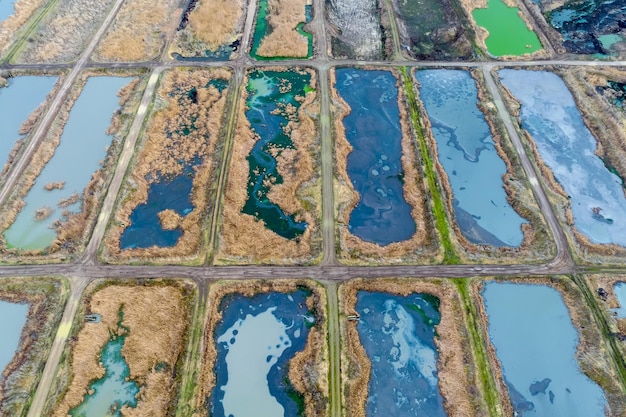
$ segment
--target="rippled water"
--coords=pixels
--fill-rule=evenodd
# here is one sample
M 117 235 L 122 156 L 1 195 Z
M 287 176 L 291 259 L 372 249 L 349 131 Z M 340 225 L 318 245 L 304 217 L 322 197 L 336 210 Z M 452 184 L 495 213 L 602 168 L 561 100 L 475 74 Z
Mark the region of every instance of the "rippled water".
M 0 301 L 0 333 L 2 337 L 0 344 L 0 382 L 4 381 L 1 374 L 7 365 L 13 358 L 19 343 L 22 329 L 26 322 L 29 307 L 28 304 L 18 304 L 4 301 Z
M 542 71 L 516 70 L 503 69 L 498 72 L 504 84 L 522 104 L 521 113 L 522 127 L 530 133 L 543 160 L 552 171 L 556 179 L 570 197 L 571 207 L 577 229 L 595 243 L 614 243 L 626 246 L 626 201 L 621 179 L 610 171 L 595 153 L 597 142 L 586 126 L 569 90 L 560 77 L 553 73 Z
M 541 285 L 531 285 L 491 282 L 484 285 L 483 296 L 489 323 L 489 335 L 502 366 L 504 376 L 514 408 L 521 416 L 532 416 L 603 417 L 606 400 L 603 392 L 597 385 L 581 372 L 576 356 L 578 337 L 560 293 L 552 287 Z
M 402 134 L 400 124 L 400 115 L 397 100 L 398 94 L 396 79 L 391 72 L 356 69 L 352 68 L 339 68 L 336 72 L 336 89 L 352 110 L 342 121 L 345 128 L 346 138 L 353 148 L 347 159 L 347 173 L 360 199 L 350 215 L 348 227 L 351 233 L 366 241 L 384 245 L 409 239 L 416 231 L 415 222 L 411 215 L 411 207 L 404 198 L 403 189 L 404 174 L 401 163 L 402 149 Z
M 502 177 L 506 172 L 506 166 L 495 149 L 489 126 L 477 106 L 478 94 L 475 82 L 467 70 L 417 70 L 416 77 L 420 85 L 420 97 L 425 107 L 437 145 L 438 157 L 448 176 L 453 193 L 455 216 L 462 233 L 471 242 L 496 246 L 519 246 L 523 239 L 521 225 L 524 221 L 509 204 L 502 182 Z
M 437 350 L 434 344 L 435 326 L 440 322 L 439 300 L 433 296 L 421 294 L 413 294 L 405 297 L 387 293 L 360 291 L 357 297 L 356 309 L 360 316 L 357 328 L 361 342 L 372 364 L 366 407 L 367 417 L 382 416 L 427 416 L 431 417 L 446 416 L 438 386 L 437 369 Z

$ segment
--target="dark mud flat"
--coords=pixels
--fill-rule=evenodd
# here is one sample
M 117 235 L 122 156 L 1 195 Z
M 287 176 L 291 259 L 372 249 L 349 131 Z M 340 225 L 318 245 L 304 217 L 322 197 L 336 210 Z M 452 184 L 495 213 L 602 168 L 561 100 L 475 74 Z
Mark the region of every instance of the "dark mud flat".
M 468 60 L 474 58 L 474 50 L 470 40 L 473 35 L 468 29 L 469 25 L 460 8 L 451 0 L 424 0 L 419 2 L 402 0 L 395 0 L 394 8 L 397 14 L 396 19 L 399 27 L 403 51 L 407 52 L 412 58 L 423 60 L 440 60 L 451 59 Z
M 381 21 L 379 0 L 364 0 L 360 1 L 350 0 L 327 0 L 326 4 L 329 30 L 331 37 L 332 56 L 339 58 L 376 60 L 383 59 L 385 54 L 384 47 L 385 41 Z

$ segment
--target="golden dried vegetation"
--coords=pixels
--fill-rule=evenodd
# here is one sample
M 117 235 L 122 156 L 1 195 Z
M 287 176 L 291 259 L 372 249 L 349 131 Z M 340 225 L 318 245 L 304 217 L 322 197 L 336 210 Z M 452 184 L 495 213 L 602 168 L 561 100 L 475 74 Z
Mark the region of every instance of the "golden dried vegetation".
M 19 30 L 34 13 L 41 7 L 45 0 L 17 0 L 13 5 L 15 12 L 4 20 L 0 22 L 0 56 L 15 39 L 15 37 L 19 32 Z
M 267 0 L 267 23 L 269 27 L 267 32 L 261 41 L 256 53 L 260 56 L 267 57 L 307 57 L 309 42 L 307 37 L 297 32 L 296 28 L 301 23 L 306 22 L 305 6 L 308 4 L 309 0 Z

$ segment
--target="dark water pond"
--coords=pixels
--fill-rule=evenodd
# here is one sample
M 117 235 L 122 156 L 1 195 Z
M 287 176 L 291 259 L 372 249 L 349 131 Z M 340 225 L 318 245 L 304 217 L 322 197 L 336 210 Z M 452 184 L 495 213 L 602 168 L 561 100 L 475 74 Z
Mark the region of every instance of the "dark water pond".
M 339 68 L 336 72 L 336 88 L 339 94 L 351 108 L 351 112 L 343 120 L 347 140 L 354 147 L 347 160 L 347 173 L 355 189 L 359 194 L 360 200 L 351 213 L 348 227 L 351 233 L 366 241 L 384 245 L 409 239 L 416 231 L 415 222 L 411 215 L 411 206 L 406 202 L 403 192 L 404 173 L 401 165 L 402 147 L 402 136 L 397 98 L 398 94 L 396 79 L 391 72 L 378 70 L 366 70 L 350 68 Z
M 446 416 L 438 386 L 437 369 L 437 349 L 434 343 L 435 327 L 440 322 L 439 299 L 428 294 L 412 294 L 408 296 L 400 296 L 387 293 L 360 291 L 357 296 L 356 309 L 360 316 L 357 328 L 361 342 L 365 349 L 372 365 L 369 385 L 369 393 L 366 405 L 366 413 L 367 417 L 382 416 L 427 416 L 431 417 Z
M 238 294 L 226 296 L 221 302 L 222 321 L 215 330 L 215 340 L 217 345 L 216 376 L 216 386 L 213 391 L 210 411 L 212 416 L 224 417 L 295 416 L 301 414 L 300 404 L 294 400 L 295 392 L 288 382 L 288 363 L 295 354 L 304 348 L 308 336 L 309 328 L 315 324 L 315 318 L 306 306 L 307 291 L 301 290 L 290 293 L 269 292 L 248 297 Z

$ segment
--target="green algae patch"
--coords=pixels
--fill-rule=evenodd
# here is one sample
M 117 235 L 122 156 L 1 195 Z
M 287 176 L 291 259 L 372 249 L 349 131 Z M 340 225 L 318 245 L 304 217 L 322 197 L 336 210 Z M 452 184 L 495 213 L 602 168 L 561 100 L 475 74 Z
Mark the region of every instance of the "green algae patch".
M 530 54 L 542 49 L 542 45 L 535 33 L 527 27 L 523 19 L 519 13 L 519 8 L 507 6 L 503 0 L 489 0 L 486 8 L 476 9 L 471 13 L 477 25 L 482 27 L 489 32 L 485 42 L 488 53 L 496 57 L 510 55 L 518 56 L 526 54 Z

